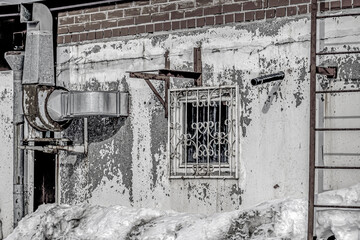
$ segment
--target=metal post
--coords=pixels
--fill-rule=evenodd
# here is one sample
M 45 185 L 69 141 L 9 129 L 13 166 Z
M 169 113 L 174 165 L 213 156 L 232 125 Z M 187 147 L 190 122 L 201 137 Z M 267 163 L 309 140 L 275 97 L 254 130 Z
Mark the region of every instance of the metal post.
M 316 152 L 315 144 L 316 136 L 315 132 L 316 122 L 316 44 L 317 18 L 316 20 L 317 12 L 317 0 L 311 0 L 311 28 L 310 51 L 310 124 L 309 155 L 309 183 L 308 206 L 308 240 L 312 240 L 314 235 L 313 233 L 314 229 L 314 208 L 315 186 L 315 150 Z

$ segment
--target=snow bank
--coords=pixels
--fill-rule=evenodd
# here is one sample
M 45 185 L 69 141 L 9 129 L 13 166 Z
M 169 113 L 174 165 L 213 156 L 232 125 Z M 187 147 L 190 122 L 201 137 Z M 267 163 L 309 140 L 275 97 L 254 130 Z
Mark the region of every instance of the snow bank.
M 306 239 L 307 221 L 307 202 L 303 199 L 286 199 L 267 202 L 245 210 L 214 214 L 209 216 L 200 214 L 182 213 L 143 208 L 137 209 L 120 206 L 104 207 L 84 204 L 75 206 L 49 204 L 51 205 L 43 205 L 34 213 L 25 217 L 14 231 L 6 240 L 20 239 L 24 240 L 31 239 L 118 239 L 169 240 L 173 239 L 186 240 L 197 239 L 195 240 L 246 239 Z M 360 211 L 323 210 L 318 212 L 318 225 L 316 229 L 319 239 L 326 239 L 334 234 L 337 239 L 350 240 L 359 239 L 360 219 Z M 323 193 L 317 197 L 320 204 L 358 204 L 360 200 L 360 183 L 350 188 Z

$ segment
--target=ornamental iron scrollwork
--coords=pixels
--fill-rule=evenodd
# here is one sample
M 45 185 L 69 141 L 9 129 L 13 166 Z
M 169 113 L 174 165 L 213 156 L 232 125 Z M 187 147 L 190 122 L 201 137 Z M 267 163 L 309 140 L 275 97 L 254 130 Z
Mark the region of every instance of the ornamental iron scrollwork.
M 191 178 L 198 177 L 222 178 L 226 177 L 237 178 L 237 158 L 239 150 L 239 146 L 238 137 L 239 133 L 238 124 L 238 86 L 222 86 L 220 87 L 195 88 L 179 89 L 171 89 L 169 97 L 169 137 L 170 159 L 170 173 L 171 177 Z

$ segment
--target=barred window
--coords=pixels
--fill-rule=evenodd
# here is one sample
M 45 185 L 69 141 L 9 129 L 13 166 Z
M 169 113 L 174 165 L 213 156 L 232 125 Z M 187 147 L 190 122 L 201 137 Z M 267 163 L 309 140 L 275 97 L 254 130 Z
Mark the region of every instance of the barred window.
M 170 178 L 237 178 L 237 162 L 239 144 L 238 141 L 238 110 L 237 106 L 238 90 L 238 86 L 223 86 L 221 87 L 210 87 L 179 89 L 174 89 L 170 90 L 169 103 L 169 120 L 170 174 Z

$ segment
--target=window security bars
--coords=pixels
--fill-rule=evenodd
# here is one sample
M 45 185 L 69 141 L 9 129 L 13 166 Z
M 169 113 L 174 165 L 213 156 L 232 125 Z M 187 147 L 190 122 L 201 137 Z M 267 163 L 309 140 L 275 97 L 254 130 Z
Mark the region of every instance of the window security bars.
M 221 87 L 212 87 L 177 89 L 171 89 L 169 99 L 169 120 L 170 178 L 237 178 L 239 149 L 238 135 L 239 131 L 238 126 L 238 86 L 223 86 Z

